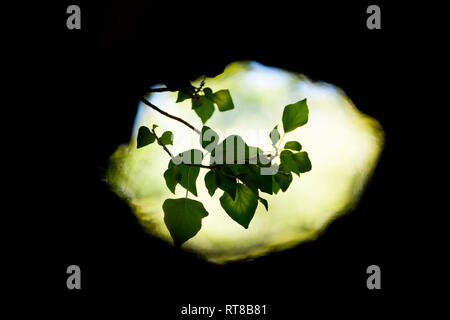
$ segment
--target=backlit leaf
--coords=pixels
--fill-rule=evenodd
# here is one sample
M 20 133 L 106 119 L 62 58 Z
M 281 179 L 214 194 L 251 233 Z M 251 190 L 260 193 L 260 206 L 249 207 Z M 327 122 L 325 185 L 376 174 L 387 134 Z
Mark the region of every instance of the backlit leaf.
M 201 119 L 203 124 L 207 122 L 208 119 L 210 119 L 215 110 L 213 102 L 205 97 L 206 96 L 197 96 L 199 97 L 192 98 L 192 108 L 200 118 Z
M 196 235 L 201 228 L 202 224 L 202 219 L 208 215 L 208 213 L 201 202 L 186 198 L 180 198 L 178 199 L 168 199 L 163 203 L 164 221 L 176 246 L 180 247 L 183 243 Z
M 161 136 L 159 139 L 161 143 L 158 142 L 158 144 L 167 145 L 173 145 L 173 135 L 171 131 L 165 131 Z
M 254 215 L 257 205 L 258 200 L 253 191 L 244 184 L 238 183 L 236 187 L 236 195 L 234 201 L 226 191 L 219 200 L 223 208 L 231 218 L 247 229 Z
M 223 112 L 234 108 L 234 106 L 229 90 L 220 90 L 214 93 L 214 102 L 217 104 L 219 111 Z
M 282 117 L 283 127 L 285 133 L 289 132 L 307 123 L 308 119 L 308 115 L 309 113 L 307 104 L 305 99 L 297 102 L 293 104 L 287 105 L 284 109 Z
M 289 141 L 288 143 L 287 141 L 284 147 L 286 149 L 288 149 L 296 151 L 300 151 L 302 147 L 300 143 L 296 141 Z

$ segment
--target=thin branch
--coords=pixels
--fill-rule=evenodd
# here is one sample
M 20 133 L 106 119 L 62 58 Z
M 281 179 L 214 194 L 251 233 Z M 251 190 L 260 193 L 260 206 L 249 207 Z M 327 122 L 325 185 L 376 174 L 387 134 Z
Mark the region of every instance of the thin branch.
M 180 122 L 182 123 L 191 129 L 195 132 L 200 135 L 201 133 L 201 131 L 197 129 L 186 121 L 180 118 L 170 114 L 162 110 L 144 98 L 142 96 L 141 100 L 143 103 L 162 114 L 170 118 Z
M 170 151 L 167 148 L 160 140 L 156 133 L 154 129 L 152 129 L 152 131 L 157 141 L 169 155 L 172 158 L 174 158 Z

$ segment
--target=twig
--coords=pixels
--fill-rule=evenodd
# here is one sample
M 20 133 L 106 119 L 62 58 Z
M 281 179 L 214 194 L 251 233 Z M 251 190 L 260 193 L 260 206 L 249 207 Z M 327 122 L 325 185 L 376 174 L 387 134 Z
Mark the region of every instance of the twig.
M 182 123 L 200 135 L 201 133 L 201 131 L 197 129 L 186 121 L 180 118 L 170 114 L 162 110 L 144 98 L 142 96 L 141 100 L 143 103 L 162 114 L 170 118 L 180 122 Z

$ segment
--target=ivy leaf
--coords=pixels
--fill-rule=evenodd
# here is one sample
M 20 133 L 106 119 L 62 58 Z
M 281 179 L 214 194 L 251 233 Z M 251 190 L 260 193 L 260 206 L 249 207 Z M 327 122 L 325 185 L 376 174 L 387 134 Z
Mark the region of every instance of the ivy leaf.
M 307 104 L 305 99 L 297 102 L 293 104 L 287 105 L 284 109 L 282 117 L 283 127 L 285 133 L 289 132 L 307 123 L 308 119 L 308 115 L 309 113 Z
M 210 196 L 213 196 L 215 192 L 218 187 L 218 183 L 219 183 L 217 175 L 215 170 L 209 170 L 205 176 L 204 179 L 206 188 L 208 189 L 208 194 L 209 192 Z
M 170 131 L 165 131 L 159 139 L 161 141 L 157 143 L 159 144 L 162 145 L 173 145 L 173 133 Z
M 229 110 L 234 109 L 234 105 L 229 90 L 220 90 L 214 93 L 214 100 L 213 100 L 217 105 L 220 112 L 228 111 Z
M 267 212 L 268 210 L 268 201 L 266 199 L 259 197 L 258 199 L 264 206 L 266 210 Z
M 289 170 L 284 164 L 280 164 L 279 169 L 279 171 L 274 175 L 274 179 L 276 183 L 283 192 L 287 190 L 291 183 L 293 179 L 291 172 L 289 172 Z
M 254 215 L 257 205 L 257 198 L 251 189 L 244 184 L 238 183 L 236 187 L 236 196 L 234 200 L 233 200 L 228 193 L 224 192 L 220 199 L 220 202 L 223 208 L 231 218 L 247 229 Z
M 275 145 L 280 139 L 280 134 L 278 130 L 278 125 L 276 125 L 273 130 L 269 133 L 269 136 L 272 142 L 272 145 Z
M 312 168 L 312 166 L 308 155 L 307 152 L 299 152 L 295 154 L 294 153 L 294 158 L 296 161 L 300 172 L 302 173 L 310 171 Z
M 152 129 L 155 130 L 158 126 L 159 125 L 153 124 Z
M 289 141 L 288 143 L 287 141 L 284 147 L 286 149 L 288 149 L 296 151 L 300 151 L 302 147 L 300 143 L 296 141 Z
M 217 133 L 213 130 L 207 126 L 203 126 L 200 137 L 200 143 L 204 149 L 210 152 L 216 147 L 219 141 L 219 137 Z
M 163 205 L 164 217 L 164 221 L 174 242 L 175 246 L 180 247 L 185 242 L 196 235 L 201 228 L 202 224 L 202 219 L 208 215 L 208 213 L 201 202 L 186 198 L 180 198 L 178 199 L 166 199 Z
M 210 119 L 215 110 L 213 102 L 205 97 L 206 96 L 198 96 L 200 97 L 196 97 L 192 98 L 192 108 L 197 114 L 201 119 L 203 124 L 205 124 L 206 123 L 208 119 Z
M 223 167 L 216 171 L 216 173 L 218 181 L 218 186 L 221 190 L 225 191 L 234 201 L 236 195 L 236 191 L 237 183 L 236 179 L 233 175 L 233 172 L 229 169 L 231 168 Z
M 141 126 L 138 131 L 137 142 L 137 147 L 138 149 L 153 143 L 155 140 L 156 139 L 154 135 L 150 131 L 148 127 L 142 126 Z

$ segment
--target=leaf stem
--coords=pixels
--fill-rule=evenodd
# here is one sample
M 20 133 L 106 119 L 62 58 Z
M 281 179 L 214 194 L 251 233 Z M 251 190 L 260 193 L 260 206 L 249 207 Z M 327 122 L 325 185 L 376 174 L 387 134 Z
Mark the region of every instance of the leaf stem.
M 187 199 L 188 198 L 189 188 L 190 171 L 191 167 L 188 168 L 187 183 L 186 194 L 185 198 Z

